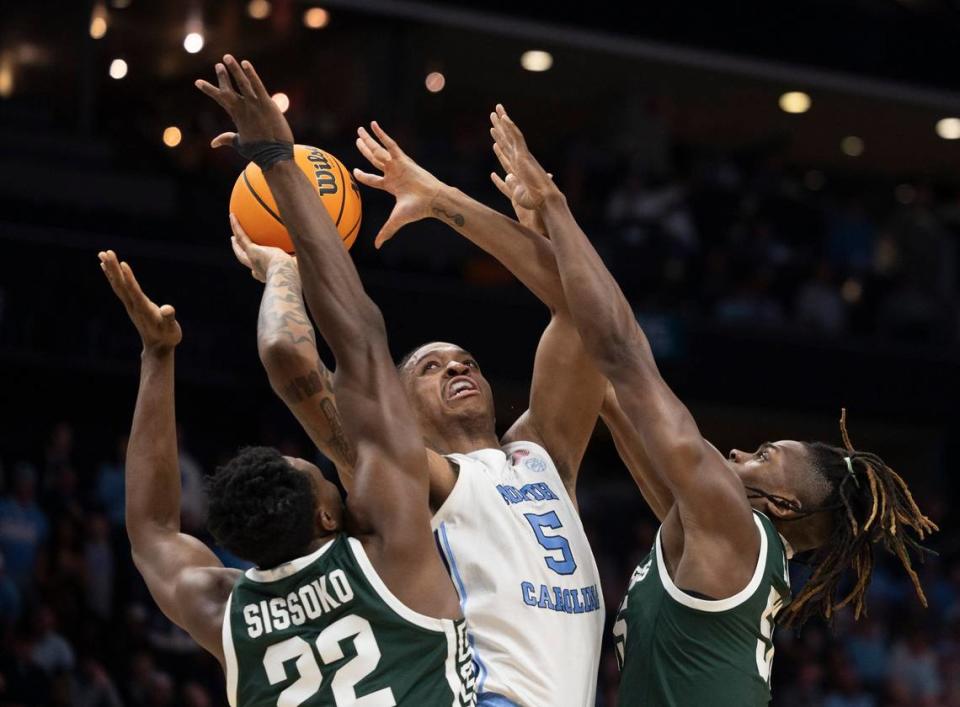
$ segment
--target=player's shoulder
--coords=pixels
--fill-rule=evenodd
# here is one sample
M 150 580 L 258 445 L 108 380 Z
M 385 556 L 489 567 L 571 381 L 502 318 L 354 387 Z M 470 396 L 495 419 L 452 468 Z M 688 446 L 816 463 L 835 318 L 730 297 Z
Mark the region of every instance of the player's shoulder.
M 539 473 L 548 471 L 557 472 L 555 463 L 549 452 L 540 444 L 534 441 L 525 439 L 509 440 L 504 439 L 501 450 L 506 457 L 508 463 L 512 466 L 518 466 L 530 471 Z

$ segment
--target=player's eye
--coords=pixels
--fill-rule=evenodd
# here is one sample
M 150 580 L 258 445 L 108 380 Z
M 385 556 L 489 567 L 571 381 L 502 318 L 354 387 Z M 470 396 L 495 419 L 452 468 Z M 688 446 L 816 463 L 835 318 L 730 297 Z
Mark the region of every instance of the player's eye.
M 758 452 L 754 455 L 756 459 L 764 462 L 769 461 L 770 456 L 768 447 L 758 450 Z
M 463 363 L 467 366 L 472 368 L 477 369 L 479 368 L 478 364 L 472 359 L 466 359 Z
M 424 373 L 439 367 L 439 363 L 436 361 L 429 361 L 423 366 L 422 371 Z

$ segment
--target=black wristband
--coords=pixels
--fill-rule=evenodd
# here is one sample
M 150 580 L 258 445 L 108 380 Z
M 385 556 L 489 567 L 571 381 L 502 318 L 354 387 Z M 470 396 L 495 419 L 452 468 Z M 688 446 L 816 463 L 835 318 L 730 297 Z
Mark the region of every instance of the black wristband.
M 266 171 L 277 162 L 294 159 L 293 143 L 285 142 L 258 141 L 240 143 L 238 136 L 234 136 L 233 146 L 241 155 L 259 166 L 262 171 Z

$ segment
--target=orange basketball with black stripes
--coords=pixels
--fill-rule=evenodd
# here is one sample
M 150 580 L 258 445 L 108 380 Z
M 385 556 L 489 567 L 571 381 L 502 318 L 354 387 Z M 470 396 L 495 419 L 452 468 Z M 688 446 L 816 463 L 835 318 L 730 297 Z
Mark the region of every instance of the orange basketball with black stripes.
M 297 164 L 304 173 L 336 225 L 346 248 L 351 248 L 359 231 L 362 213 L 360 193 L 352 175 L 336 157 L 321 149 L 303 145 L 294 145 L 294 157 Z M 290 253 L 294 252 L 294 247 L 263 174 L 258 166 L 250 162 L 236 181 L 231 196 L 229 208 L 252 241 L 261 245 L 278 247 Z

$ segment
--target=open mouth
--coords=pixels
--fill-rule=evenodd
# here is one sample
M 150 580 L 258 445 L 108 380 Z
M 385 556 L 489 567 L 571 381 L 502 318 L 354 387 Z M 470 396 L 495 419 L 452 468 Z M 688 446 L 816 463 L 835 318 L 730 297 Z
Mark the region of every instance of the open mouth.
M 476 383 L 470 378 L 466 376 L 460 376 L 453 379 L 447 384 L 446 391 L 446 401 L 457 400 L 481 393 Z

